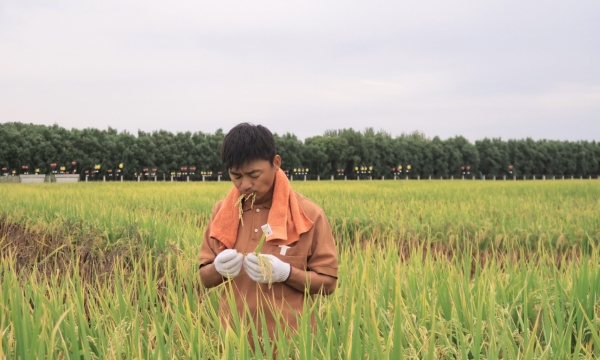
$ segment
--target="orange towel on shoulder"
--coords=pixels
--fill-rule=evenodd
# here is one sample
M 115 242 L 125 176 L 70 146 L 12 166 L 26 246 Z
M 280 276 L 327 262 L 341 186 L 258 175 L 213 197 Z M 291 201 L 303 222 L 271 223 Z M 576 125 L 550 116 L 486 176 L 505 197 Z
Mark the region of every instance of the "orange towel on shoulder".
M 268 222 L 273 233 L 268 237 L 265 240 L 276 245 L 289 245 L 299 240 L 300 235 L 312 229 L 313 223 L 306 215 L 299 205 L 289 182 L 284 172 L 281 169 L 276 172 L 274 186 L 274 190 L 271 207 L 268 217 Z M 222 244 L 222 248 L 232 249 L 235 244 L 240 223 L 238 206 L 235 205 L 241 193 L 234 187 L 227 196 L 221 208 L 216 215 L 211 226 L 210 237 L 218 240 Z

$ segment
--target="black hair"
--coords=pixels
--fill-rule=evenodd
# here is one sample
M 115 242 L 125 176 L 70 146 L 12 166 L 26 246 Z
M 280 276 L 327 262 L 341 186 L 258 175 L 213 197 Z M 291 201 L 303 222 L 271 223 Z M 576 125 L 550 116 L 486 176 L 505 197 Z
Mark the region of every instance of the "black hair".
M 230 130 L 224 139 L 221 150 L 221 161 L 226 170 L 238 168 L 250 162 L 257 160 L 268 160 L 273 167 L 273 161 L 276 154 L 275 140 L 271 132 L 265 127 L 261 125 L 255 125 L 248 123 L 240 123 Z

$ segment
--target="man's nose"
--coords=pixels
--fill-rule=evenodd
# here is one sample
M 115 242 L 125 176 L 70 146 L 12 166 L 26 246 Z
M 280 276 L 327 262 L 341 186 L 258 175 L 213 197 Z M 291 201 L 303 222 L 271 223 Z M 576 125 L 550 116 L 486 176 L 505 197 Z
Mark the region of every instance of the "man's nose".
M 244 191 L 248 191 L 252 189 L 252 182 L 248 179 L 243 179 L 242 181 L 242 185 L 241 187 Z

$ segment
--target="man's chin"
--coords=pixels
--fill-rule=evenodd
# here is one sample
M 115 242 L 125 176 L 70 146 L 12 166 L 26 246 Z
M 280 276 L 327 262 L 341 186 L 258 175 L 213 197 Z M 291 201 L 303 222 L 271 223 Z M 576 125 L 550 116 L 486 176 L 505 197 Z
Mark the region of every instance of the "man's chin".
M 255 199 L 258 200 L 262 199 L 264 196 L 265 195 L 257 192 L 256 191 L 256 195 Z

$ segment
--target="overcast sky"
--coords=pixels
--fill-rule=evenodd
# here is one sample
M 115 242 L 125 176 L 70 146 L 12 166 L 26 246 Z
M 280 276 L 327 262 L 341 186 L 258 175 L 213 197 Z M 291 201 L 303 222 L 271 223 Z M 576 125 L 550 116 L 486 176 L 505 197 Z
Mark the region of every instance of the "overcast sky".
M 0 0 L 0 122 L 55 123 L 67 128 L 110 127 L 131 132 L 156 130 L 213 132 L 220 127 L 226 131 L 239 122 L 261 123 L 277 133 L 293 132 L 301 138 L 322 134 L 327 129 L 374 127 L 395 135 L 420 130 L 430 137 L 463 135 L 472 140 L 489 137 L 581 140 L 600 140 L 600 1 L 358 1 L 124 1 L 50 1 Z

